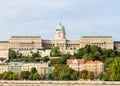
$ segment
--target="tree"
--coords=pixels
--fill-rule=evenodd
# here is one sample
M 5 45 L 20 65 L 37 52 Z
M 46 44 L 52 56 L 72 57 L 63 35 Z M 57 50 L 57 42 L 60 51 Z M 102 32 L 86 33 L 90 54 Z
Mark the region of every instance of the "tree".
M 50 56 L 54 57 L 58 57 L 61 56 L 59 49 L 59 47 L 56 47 L 52 49 L 50 53 Z
M 59 64 L 55 65 L 55 68 L 52 72 L 52 76 L 54 79 L 55 80 L 71 80 L 71 75 L 73 72 L 74 71 L 70 69 L 68 65 L 62 64 Z
M 34 74 L 30 73 L 29 78 L 31 80 L 33 80 L 33 75 Z
M 33 74 L 33 79 L 35 80 L 39 80 L 39 72 L 38 74 L 37 72 Z
M 3 76 L 2 78 L 6 80 L 7 80 L 9 76 L 8 72 L 5 72 L 4 71 Z
M 13 72 L 11 71 L 7 71 L 9 72 L 4 72 L 3 75 L 3 79 L 7 80 L 12 79 L 12 76 Z
M 87 79 L 87 75 L 88 74 L 84 73 L 80 76 L 82 76 L 82 79 L 85 79 L 83 80 Z
M 66 64 L 67 59 L 68 59 L 70 58 L 65 56 L 67 55 L 63 55 L 59 58 L 58 63 L 59 64 Z
M 77 59 L 81 59 L 83 57 L 84 53 L 84 48 L 80 48 L 76 54 L 75 52 L 75 56 Z
M 9 74 L 8 79 L 11 80 L 13 79 L 13 74 Z
M 38 51 L 35 53 L 32 52 L 32 57 L 40 57 L 39 51 Z
M 84 48 L 84 53 L 90 53 L 91 45 L 86 45 Z
M 120 80 L 120 57 L 116 57 L 114 60 L 113 65 L 112 63 L 111 71 L 114 75 L 116 77 L 115 80 Z M 113 79 L 114 79 L 114 78 L 113 77 Z
M 4 74 L 0 74 L 0 79 L 2 79 L 3 75 Z
M 98 76 L 98 77 L 101 81 L 103 78 L 103 73 L 101 72 Z
M 87 79 L 93 80 L 94 78 L 94 73 L 91 71 L 89 71 L 87 77 Z
M 28 71 L 22 71 L 20 74 L 21 79 L 27 79 L 25 80 L 29 79 L 30 72 Z
M 92 45 L 90 50 L 92 54 L 93 54 L 97 51 L 101 52 L 101 48 L 95 45 Z
M 48 62 L 49 61 L 49 57 L 48 56 L 44 56 L 46 57 L 43 57 L 42 61 L 43 59 L 43 62 Z
M 14 50 L 10 49 L 9 50 L 9 58 L 12 59 L 16 58 L 17 56 L 16 52 Z
M 98 51 L 95 51 L 94 55 L 95 57 L 94 61 L 95 60 L 99 60 L 99 58 L 101 55 L 102 54 Z
M 71 74 L 71 79 L 73 80 L 77 80 L 79 76 L 78 77 L 78 73 L 79 72 L 75 71 Z
M 88 71 L 86 70 L 82 70 L 80 74 L 82 79 L 87 79 L 87 77 Z
M 34 67 L 32 67 L 30 72 L 33 74 L 37 72 L 36 68 Z
M 15 74 L 14 72 L 13 76 L 13 80 L 19 80 L 19 74 Z
M 114 73 L 113 72 L 110 76 L 110 80 L 116 80 L 116 74 Z
M 110 80 L 110 74 L 107 72 L 103 72 L 103 80 L 107 81 Z

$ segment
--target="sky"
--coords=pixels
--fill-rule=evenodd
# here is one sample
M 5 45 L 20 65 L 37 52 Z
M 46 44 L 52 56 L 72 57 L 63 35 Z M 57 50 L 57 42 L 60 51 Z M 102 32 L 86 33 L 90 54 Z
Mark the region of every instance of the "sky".
M 59 23 L 63 23 L 61 24 L 64 25 L 66 32 L 66 38 L 69 39 L 80 39 L 81 36 L 112 36 L 115 41 L 120 41 L 120 0 L 0 0 L 0 41 L 8 41 L 11 35 L 12 36 L 41 36 L 42 39 L 54 39 L 55 33 L 56 28 Z

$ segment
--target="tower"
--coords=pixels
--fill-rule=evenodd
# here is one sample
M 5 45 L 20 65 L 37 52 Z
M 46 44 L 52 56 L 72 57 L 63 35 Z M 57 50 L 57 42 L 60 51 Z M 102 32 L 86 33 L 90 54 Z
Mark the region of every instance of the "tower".
M 64 27 L 60 22 L 56 29 L 55 35 L 55 39 L 59 40 L 64 39 L 66 39 L 65 34 L 65 28 Z

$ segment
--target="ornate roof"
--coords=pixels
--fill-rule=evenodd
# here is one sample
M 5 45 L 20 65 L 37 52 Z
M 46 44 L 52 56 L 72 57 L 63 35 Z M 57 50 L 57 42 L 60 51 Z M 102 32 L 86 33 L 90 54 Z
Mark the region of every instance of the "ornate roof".
M 65 28 L 64 27 L 60 22 L 58 26 L 57 25 L 56 31 L 61 31 L 65 32 Z

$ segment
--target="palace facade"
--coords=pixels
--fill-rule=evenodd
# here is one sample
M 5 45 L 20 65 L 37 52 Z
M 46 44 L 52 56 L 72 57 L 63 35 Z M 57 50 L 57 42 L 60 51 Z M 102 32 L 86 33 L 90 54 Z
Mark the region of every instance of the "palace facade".
M 49 56 L 50 52 L 50 50 L 46 51 L 44 50 L 48 48 L 50 49 L 55 47 L 59 47 L 61 51 L 61 52 L 64 51 L 63 53 L 69 53 L 67 52 L 74 53 L 75 50 L 79 50 L 78 49 L 83 47 L 88 44 L 89 45 L 96 45 L 102 48 L 107 49 L 114 49 L 114 42 L 112 37 L 110 36 L 82 36 L 80 39 L 76 40 L 70 40 L 66 39 L 66 32 L 64 26 L 60 23 L 57 27 L 55 33 L 55 39 L 51 40 L 47 40 L 43 39 L 39 36 L 10 36 L 12 37 L 8 40 L 10 41 L 0 41 L 0 58 L 4 58 L 9 59 L 8 57 L 9 49 L 13 49 L 14 50 L 18 53 L 20 53 L 24 55 L 26 55 L 26 56 L 31 54 L 31 52 L 35 52 L 39 51 L 40 54 L 44 56 L 47 55 Z

